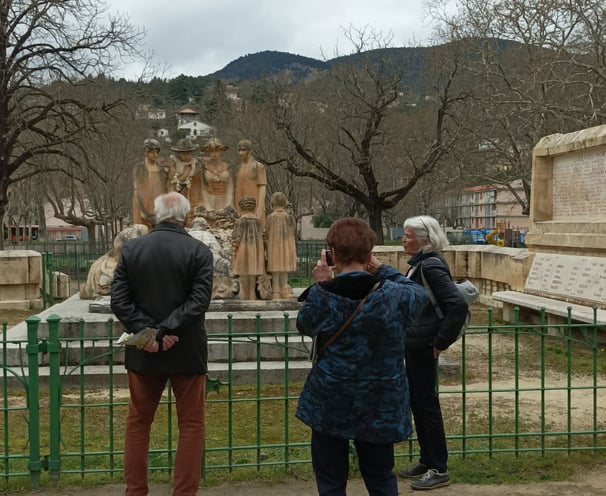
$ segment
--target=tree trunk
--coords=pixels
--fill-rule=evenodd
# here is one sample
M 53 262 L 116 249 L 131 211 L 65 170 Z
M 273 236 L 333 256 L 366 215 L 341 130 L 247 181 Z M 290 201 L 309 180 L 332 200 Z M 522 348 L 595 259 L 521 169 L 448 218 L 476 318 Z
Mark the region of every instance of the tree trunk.
M 380 207 L 376 207 L 368 211 L 369 226 L 374 230 L 377 236 L 377 245 L 384 245 L 384 238 L 382 222 L 382 210 Z
M 8 177 L 5 177 L 3 173 L 0 177 L 0 229 L 2 232 L 0 236 L 0 250 L 4 250 L 4 219 L 8 202 Z M 9 240 L 10 238 L 10 225 L 9 227 Z

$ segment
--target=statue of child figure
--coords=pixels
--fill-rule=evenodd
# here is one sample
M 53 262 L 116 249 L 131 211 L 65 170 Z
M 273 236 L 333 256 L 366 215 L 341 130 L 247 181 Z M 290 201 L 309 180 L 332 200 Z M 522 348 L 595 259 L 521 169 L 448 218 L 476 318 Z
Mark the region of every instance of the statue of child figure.
M 281 192 L 276 192 L 271 197 L 270 204 L 273 212 L 266 219 L 267 249 L 267 270 L 272 276 L 272 299 L 287 299 L 291 297 L 291 289 L 287 283 L 289 272 L 297 271 L 296 240 L 296 222 L 294 218 L 287 210 L 288 201 L 286 195 Z
M 260 221 L 255 215 L 256 207 L 256 199 L 246 194 L 239 201 L 241 217 L 236 220 L 233 230 L 231 243 L 233 250 L 232 270 L 234 275 L 239 276 L 240 281 L 239 300 L 256 300 L 256 282 L 257 276 L 265 274 L 265 256 L 264 231 Z

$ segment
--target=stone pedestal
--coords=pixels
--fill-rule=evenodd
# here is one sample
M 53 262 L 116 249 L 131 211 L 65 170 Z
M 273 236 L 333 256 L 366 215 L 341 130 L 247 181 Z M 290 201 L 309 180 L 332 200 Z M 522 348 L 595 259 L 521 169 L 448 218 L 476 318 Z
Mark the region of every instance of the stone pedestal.
M 32 250 L 8 250 L 0 252 L 0 309 L 18 309 L 23 310 L 40 309 L 42 305 L 40 294 L 42 271 L 41 254 Z

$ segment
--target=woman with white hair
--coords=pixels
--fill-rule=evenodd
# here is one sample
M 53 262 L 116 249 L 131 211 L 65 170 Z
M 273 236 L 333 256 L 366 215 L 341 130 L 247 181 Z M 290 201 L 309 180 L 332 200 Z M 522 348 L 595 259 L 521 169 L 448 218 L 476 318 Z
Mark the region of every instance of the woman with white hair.
M 406 276 L 431 290 L 439 307 L 440 313 L 429 300 L 407 330 L 405 353 L 406 367 L 410 390 L 410 403 L 420 449 L 420 459 L 417 463 L 398 473 L 403 477 L 415 478 L 411 485 L 412 489 L 432 489 L 448 485 L 450 481 L 447 465 L 448 452 L 439 398 L 436 389 L 436 363 L 440 354 L 456 341 L 460 329 L 467 317 L 468 306 L 452 280 L 448 265 L 440 253 L 449 243 L 437 220 L 430 216 L 424 215 L 407 219 L 404 224 L 404 234 L 402 241 L 405 253 L 411 256 L 407 263 L 411 266 Z

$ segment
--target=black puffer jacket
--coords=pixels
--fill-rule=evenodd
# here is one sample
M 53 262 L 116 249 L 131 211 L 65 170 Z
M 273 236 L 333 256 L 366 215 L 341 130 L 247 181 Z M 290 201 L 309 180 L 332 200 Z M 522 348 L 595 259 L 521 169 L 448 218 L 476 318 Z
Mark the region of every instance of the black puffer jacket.
M 457 338 L 459 331 L 464 323 L 468 312 L 468 305 L 453 282 L 447 263 L 442 256 L 434 252 L 416 254 L 407 262 L 411 267 L 407 273 L 408 277 L 422 286 L 421 263 L 424 276 L 433 293 L 444 316 L 440 321 L 432 304 L 428 299 L 424 307 L 407 331 L 406 346 L 410 349 L 418 349 L 428 346 L 432 346 L 442 350 L 447 349 Z

